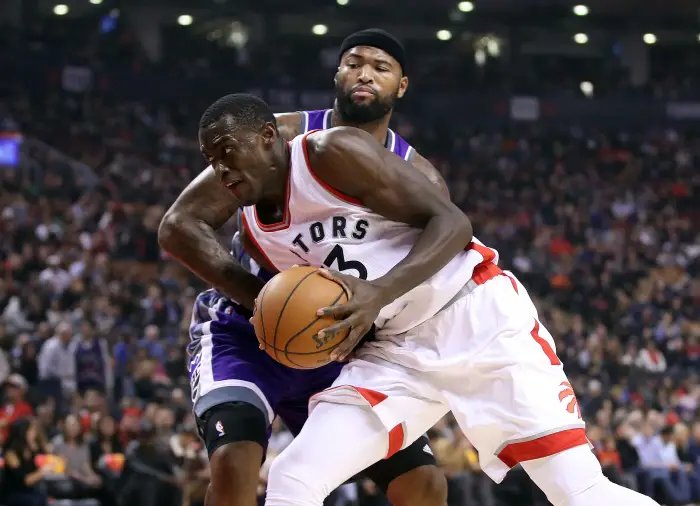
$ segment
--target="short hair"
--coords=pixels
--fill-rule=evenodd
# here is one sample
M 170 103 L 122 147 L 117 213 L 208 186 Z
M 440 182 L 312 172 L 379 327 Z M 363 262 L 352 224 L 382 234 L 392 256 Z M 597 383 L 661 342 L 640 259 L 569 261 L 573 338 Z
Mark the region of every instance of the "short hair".
M 235 123 L 235 128 L 249 128 L 257 130 L 266 123 L 270 122 L 276 125 L 275 117 L 266 102 L 260 98 L 250 94 L 238 93 L 240 94 L 231 94 L 221 97 L 209 106 L 201 116 L 199 124 L 200 129 L 206 128 L 219 120 L 223 116 L 230 115 Z

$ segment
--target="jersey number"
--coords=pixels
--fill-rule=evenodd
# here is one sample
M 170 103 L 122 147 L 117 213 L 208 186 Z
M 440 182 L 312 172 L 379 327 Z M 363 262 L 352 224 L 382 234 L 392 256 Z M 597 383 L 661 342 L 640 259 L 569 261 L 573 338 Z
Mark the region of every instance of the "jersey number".
M 335 245 L 324 261 L 323 264 L 329 268 L 333 268 L 340 272 L 343 272 L 353 270 L 357 272 L 357 276 L 361 279 L 366 280 L 368 275 L 367 269 L 365 265 L 359 261 L 353 260 L 346 260 L 344 254 L 343 248 L 339 245 Z

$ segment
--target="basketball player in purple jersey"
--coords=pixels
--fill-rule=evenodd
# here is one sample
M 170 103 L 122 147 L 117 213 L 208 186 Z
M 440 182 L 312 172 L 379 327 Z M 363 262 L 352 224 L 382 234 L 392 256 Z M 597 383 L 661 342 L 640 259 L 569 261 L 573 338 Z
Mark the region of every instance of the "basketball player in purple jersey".
M 247 285 L 257 292 L 275 271 L 246 239 L 243 229 L 234 239 L 231 254 L 218 243 L 214 232 L 233 216 L 240 205 L 234 196 L 223 188 L 209 166 L 184 191 L 165 216 L 158 234 L 162 247 L 204 280 L 217 287 L 199 294 L 192 315 L 190 352 L 193 357 L 190 372 L 195 415 L 210 456 L 212 476 L 208 504 L 216 506 L 252 506 L 255 502 L 259 468 L 264 457 L 272 421 L 278 414 L 294 434 L 299 432 L 307 416 L 308 399 L 313 394 L 330 386 L 339 373 L 341 364 L 332 364 L 316 370 L 293 370 L 279 364 L 260 351 L 252 327 L 248 321 L 254 300 L 231 301 L 225 294 L 237 291 L 231 285 Z M 280 130 L 288 140 L 312 130 L 326 129 L 335 126 L 354 126 L 365 130 L 396 155 L 409 162 L 446 193 L 446 186 L 439 173 L 404 140 L 387 127 L 396 101 L 406 93 L 409 79 L 403 74 L 406 63 L 403 47 L 391 35 L 379 30 L 365 30 L 351 35 L 342 44 L 338 71 L 335 77 L 336 99 L 333 109 L 279 114 L 275 116 Z M 378 462 L 365 472 L 387 495 L 394 506 L 443 506 L 446 501 L 446 481 L 437 468 L 426 438 L 422 438 L 389 459 Z

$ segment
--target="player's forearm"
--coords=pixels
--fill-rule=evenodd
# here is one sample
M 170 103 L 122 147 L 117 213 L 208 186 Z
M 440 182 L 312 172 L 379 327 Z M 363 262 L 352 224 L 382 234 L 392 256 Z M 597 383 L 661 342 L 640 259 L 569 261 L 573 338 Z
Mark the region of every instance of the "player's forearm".
M 471 223 L 467 216 L 460 212 L 454 212 L 436 216 L 429 220 L 418 240 L 407 256 L 393 268 L 383 276 L 373 282 L 385 288 L 388 303 L 398 298 L 425 281 L 442 269 L 461 251 L 468 245 L 474 235 Z
M 210 284 L 229 297 L 252 311 L 255 299 L 264 285 L 261 280 L 244 269 L 240 264 L 219 242 L 216 236 L 215 230 L 204 222 L 187 218 L 175 213 L 167 213 L 160 225 L 158 235 L 160 246 L 184 265 L 192 272 L 206 282 Z

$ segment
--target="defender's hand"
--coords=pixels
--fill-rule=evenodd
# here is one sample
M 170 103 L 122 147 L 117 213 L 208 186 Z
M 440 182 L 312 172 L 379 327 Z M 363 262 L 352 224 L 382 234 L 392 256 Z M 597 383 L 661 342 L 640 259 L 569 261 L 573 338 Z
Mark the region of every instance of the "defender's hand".
M 318 272 L 325 277 L 340 284 L 345 290 L 349 300 L 347 302 L 329 307 L 319 309 L 317 313 L 320 316 L 331 316 L 340 321 L 318 333 L 320 340 L 349 330 L 348 337 L 332 351 L 331 358 L 337 361 L 342 361 L 346 359 L 364 336 L 371 328 L 382 308 L 388 304 L 384 289 L 369 281 L 321 268 Z

